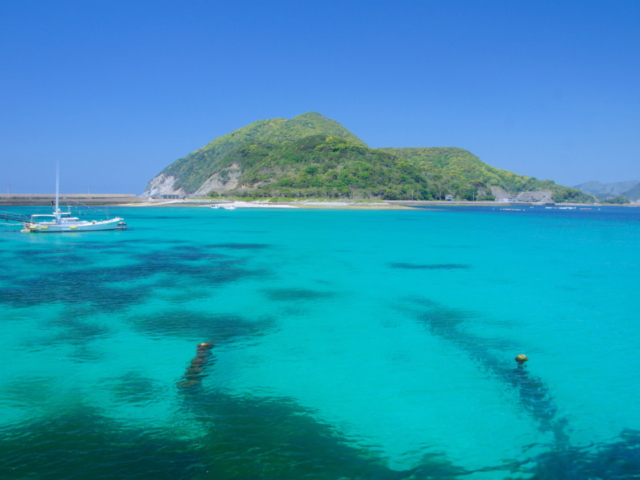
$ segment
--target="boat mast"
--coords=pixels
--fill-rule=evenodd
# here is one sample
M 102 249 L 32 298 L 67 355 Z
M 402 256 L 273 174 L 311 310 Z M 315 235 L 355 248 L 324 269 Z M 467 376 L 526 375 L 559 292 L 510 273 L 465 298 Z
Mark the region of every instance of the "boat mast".
M 56 186 L 55 207 L 54 214 L 56 217 L 56 223 L 60 223 L 59 202 L 59 162 L 57 162 L 56 165 Z

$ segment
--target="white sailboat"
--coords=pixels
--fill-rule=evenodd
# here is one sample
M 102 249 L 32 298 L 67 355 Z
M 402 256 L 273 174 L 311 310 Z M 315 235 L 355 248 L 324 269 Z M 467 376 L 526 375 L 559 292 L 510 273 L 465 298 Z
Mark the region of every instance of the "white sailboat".
M 122 218 L 116 217 L 111 219 L 87 221 L 72 216 L 69 206 L 66 212 L 61 211 L 59 207 L 59 178 L 58 169 L 56 169 L 56 193 L 53 214 L 39 214 L 31 215 L 29 221 L 24 223 L 24 227 L 23 232 L 40 233 L 56 233 L 71 232 L 94 231 L 117 230 L 126 229 L 126 224 Z

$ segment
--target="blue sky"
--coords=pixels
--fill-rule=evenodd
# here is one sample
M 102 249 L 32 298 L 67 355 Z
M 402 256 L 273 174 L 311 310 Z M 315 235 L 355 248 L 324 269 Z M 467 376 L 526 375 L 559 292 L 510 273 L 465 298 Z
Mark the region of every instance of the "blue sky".
M 465 148 L 493 166 L 571 186 L 589 180 L 608 182 L 640 179 L 640 1 L 526 1 L 522 0 L 374 1 L 164 1 L 108 0 L 62 1 L 0 0 L 0 193 L 53 192 L 56 161 L 60 163 L 62 192 L 141 193 L 149 180 L 170 163 L 222 135 L 262 118 L 289 117 L 314 110 L 343 124 L 372 147 L 454 146 Z

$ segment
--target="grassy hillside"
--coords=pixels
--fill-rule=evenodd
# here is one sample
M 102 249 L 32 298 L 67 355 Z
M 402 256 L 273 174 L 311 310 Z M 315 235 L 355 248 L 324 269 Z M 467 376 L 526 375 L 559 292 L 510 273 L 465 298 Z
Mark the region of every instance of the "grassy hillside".
M 252 196 L 322 197 L 333 198 L 383 198 L 388 199 L 417 198 L 433 199 L 428 183 L 417 167 L 390 154 L 372 149 L 339 137 L 324 135 L 314 135 L 292 142 L 277 143 L 269 142 L 256 143 L 244 146 L 226 158 L 222 165 L 238 164 L 243 172 L 239 179 L 239 187 L 233 194 Z
M 314 135 L 292 142 L 259 142 L 246 144 L 232 152 L 219 162 L 218 171 L 225 172 L 230 165 L 238 165 L 242 173 L 238 179 L 238 187 L 233 191 L 233 195 L 259 197 L 281 196 L 292 197 L 359 198 L 435 200 L 443 200 L 449 194 L 460 200 L 491 200 L 490 185 L 518 188 L 538 185 L 561 192 L 570 191 L 549 181 L 541 182 L 498 170 L 488 166 L 465 150 L 440 148 L 428 149 L 371 149 L 339 137 L 324 135 Z M 480 175 L 487 167 L 491 169 L 492 176 Z M 502 174 L 507 181 L 495 174 L 493 170 Z
M 175 189 L 182 188 L 185 192 L 190 194 L 195 192 L 217 168 L 220 161 L 232 151 L 242 146 L 253 142 L 266 141 L 277 143 L 296 140 L 312 135 L 323 134 L 344 138 L 356 144 L 366 146 L 366 144 L 338 123 L 315 112 L 310 112 L 297 116 L 290 120 L 279 118 L 258 121 L 214 140 L 202 148 L 193 152 L 187 156 L 174 162 L 161 172 L 166 176 L 172 175 L 176 177 Z
M 433 175 L 440 175 L 446 178 L 460 179 L 457 181 L 467 181 L 479 186 L 499 187 L 513 195 L 525 191 L 533 191 L 548 190 L 553 192 L 554 201 L 592 202 L 593 198 L 575 189 L 562 186 L 550 180 L 538 180 L 537 178 L 520 175 L 493 167 L 481 161 L 478 157 L 463 149 L 457 148 L 437 147 L 433 148 L 384 148 L 380 150 L 390 153 L 407 160 Z

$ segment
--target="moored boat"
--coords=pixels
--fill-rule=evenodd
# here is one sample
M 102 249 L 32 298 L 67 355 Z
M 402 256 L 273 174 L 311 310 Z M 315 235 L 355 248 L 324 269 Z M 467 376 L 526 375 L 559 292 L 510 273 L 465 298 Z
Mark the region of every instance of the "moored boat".
M 53 214 L 49 215 L 31 215 L 29 222 L 25 222 L 23 232 L 40 233 L 55 233 L 70 232 L 93 231 L 116 230 L 126 229 L 126 224 L 120 216 L 111 219 L 87 221 L 71 216 L 71 212 L 61 212 L 57 207 Z
M 118 217 L 102 220 L 81 220 L 77 217 L 72 216 L 70 208 L 65 212 L 61 211 L 59 207 L 59 183 L 58 172 L 56 172 L 56 193 L 53 214 L 39 214 L 31 215 L 28 220 L 23 223 L 23 228 L 22 232 L 39 233 L 53 233 L 112 230 L 121 230 L 126 229 L 126 224 L 122 218 Z

